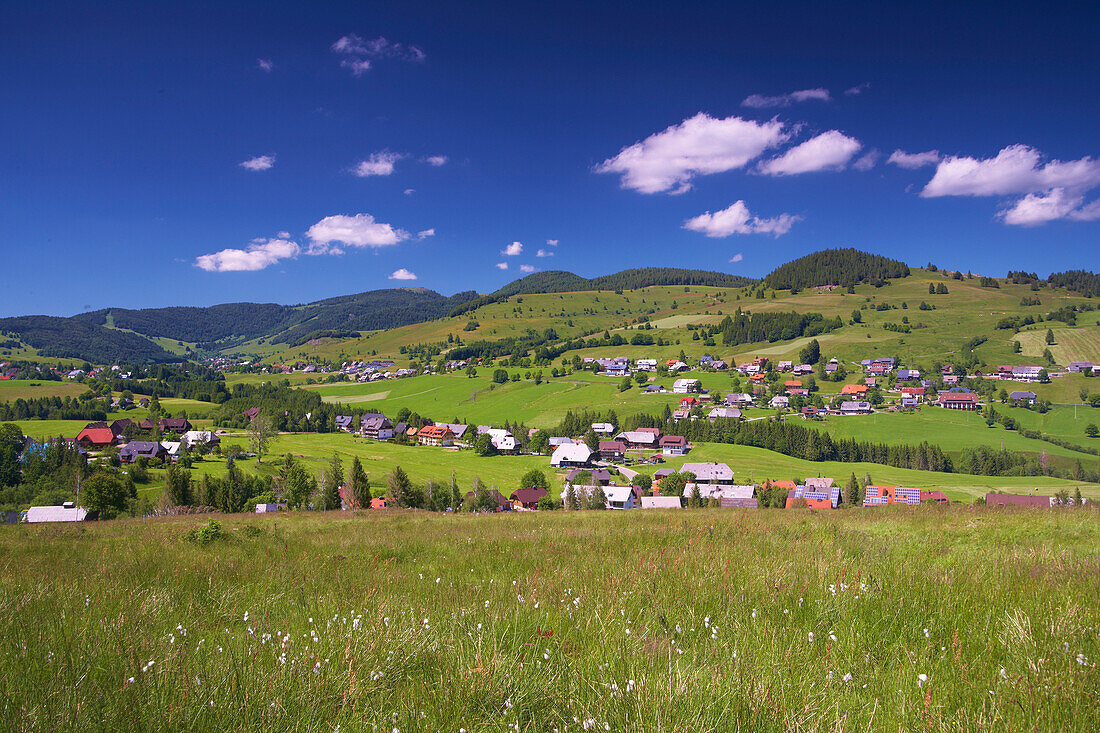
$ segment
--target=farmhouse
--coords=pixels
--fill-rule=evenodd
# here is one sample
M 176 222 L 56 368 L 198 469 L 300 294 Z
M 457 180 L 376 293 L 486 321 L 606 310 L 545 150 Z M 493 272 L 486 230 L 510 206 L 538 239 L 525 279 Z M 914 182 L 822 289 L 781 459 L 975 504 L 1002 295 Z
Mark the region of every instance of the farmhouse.
M 659 438 L 659 446 L 663 454 L 667 456 L 678 456 L 687 454 L 689 447 L 686 437 L 674 435 L 666 435 Z
M 1084 372 L 1087 370 L 1091 370 L 1095 371 L 1095 365 L 1091 362 L 1083 361 L 1085 362 L 1070 362 L 1067 367 L 1067 371 L 1077 373 Z
M 418 432 L 418 438 L 421 445 L 438 446 L 449 446 L 453 445 L 455 438 L 455 434 L 449 427 L 434 425 L 422 427 Z
M 140 458 L 154 459 L 155 458 L 164 458 L 167 454 L 166 450 L 159 442 L 151 441 L 132 441 L 119 449 L 119 458 L 121 462 L 133 463 Z
M 490 436 L 490 440 L 498 452 L 513 454 L 519 451 L 521 446 L 512 434 L 507 430 L 496 428 L 487 428 L 483 431 L 479 428 L 479 434 L 483 432 Z
M 455 423 L 455 424 L 439 422 L 433 423 L 437 427 L 446 427 L 453 433 L 453 439 L 461 441 L 465 439 L 469 430 L 469 425 Z
M 639 449 L 653 449 L 658 447 L 659 443 L 659 435 L 652 432 L 641 430 L 623 432 L 616 436 L 615 440 L 624 442 L 628 448 Z
M 616 440 L 614 441 L 599 441 L 599 453 L 602 460 L 622 460 L 626 456 L 627 446 L 625 442 Z
M 742 417 L 742 412 L 740 409 L 729 407 L 715 407 L 708 414 L 708 419 L 714 421 L 719 418 L 729 418 L 738 419 Z
M 878 506 L 892 504 L 907 504 L 916 505 L 921 503 L 921 491 L 917 488 L 894 486 L 890 487 L 866 486 L 863 507 Z
M 335 425 L 338 430 L 346 431 L 350 432 L 353 421 L 353 416 L 347 415 L 337 415 L 334 421 Z
M 873 411 L 870 403 L 865 401 L 844 401 L 839 408 L 842 415 L 869 414 Z
M 84 507 L 78 507 L 72 502 L 66 502 L 60 506 L 47 506 L 31 507 L 27 510 L 26 521 L 30 523 L 61 522 L 74 522 L 85 521 L 90 514 Z
M 106 422 L 94 422 L 87 425 L 78 435 L 76 440 L 81 446 L 91 449 L 100 449 L 105 448 L 114 444 L 116 440 L 116 436 L 112 430 L 108 427 Z
M 847 384 L 840 390 L 840 395 L 845 396 L 857 396 L 862 397 L 866 395 L 868 391 L 868 387 L 864 385 L 852 384 Z
M 1021 365 L 1019 366 L 1012 366 L 1008 375 L 1001 371 L 1005 367 L 998 367 L 998 372 L 1002 379 L 1009 379 L 1014 381 L 1033 382 L 1037 382 L 1041 381 L 1046 368 L 1036 365 Z
M 733 485 L 733 472 L 727 464 L 715 462 L 689 462 L 682 465 L 679 472 L 683 474 L 690 473 L 694 475 L 697 482 L 703 484 L 712 484 L 729 486 Z
M 917 401 L 922 401 L 925 393 L 924 387 L 902 387 L 901 392 L 903 399 L 907 398 L 911 398 Z
M 732 407 L 753 405 L 753 398 L 751 395 L 744 393 L 735 393 L 733 394 L 728 394 L 725 399 L 726 404 Z
M 509 497 L 513 504 L 513 509 L 520 510 L 520 509 L 533 510 L 538 509 L 538 502 L 543 498 L 549 495 L 547 489 L 539 487 L 533 488 L 520 489 L 512 493 Z
M 785 360 L 780 360 L 777 364 L 777 369 L 782 372 L 792 371 L 793 367 L 793 361 Z
M 904 381 L 919 380 L 921 376 L 920 371 L 915 369 L 899 369 L 897 373 L 897 381 Z
M 673 392 L 679 394 L 696 393 L 700 391 L 701 384 L 700 380 L 691 378 L 682 378 L 676 380 L 673 385 Z
M 376 440 L 388 440 L 394 437 L 394 427 L 391 421 L 383 415 L 378 413 L 369 413 L 364 415 L 361 421 L 361 433 L 363 437 Z
M 551 465 L 558 468 L 581 467 L 588 467 L 593 462 L 594 451 L 583 443 L 579 444 L 562 444 L 553 451 L 551 458 Z
M 192 425 L 186 418 L 161 418 L 158 423 L 161 433 L 176 433 L 181 434 L 192 430 Z
M 1037 398 L 1036 393 L 1029 391 L 1014 391 L 1009 394 L 1009 401 L 1016 404 L 1024 404 L 1033 405 Z
M 958 391 L 952 390 L 940 392 L 938 402 L 940 406 L 947 409 L 966 410 L 972 411 L 979 409 L 979 396 L 975 393 L 968 391 Z
M 769 403 L 772 408 L 779 409 L 789 407 L 789 396 L 785 395 L 776 395 Z
M 593 423 L 590 428 L 598 435 L 609 435 L 615 433 L 615 427 L 609 423 Z

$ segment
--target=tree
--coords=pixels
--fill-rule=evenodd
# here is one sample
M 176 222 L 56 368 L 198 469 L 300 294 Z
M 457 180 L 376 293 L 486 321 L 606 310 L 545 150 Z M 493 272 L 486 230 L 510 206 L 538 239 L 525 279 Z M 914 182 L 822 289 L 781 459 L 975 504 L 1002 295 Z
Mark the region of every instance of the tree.
M 307 506 L 310 498 L 316 490 L 315 478 L 311 483 L 311 478 L 300 464 L 293 463 L 286 479 L 284 496 L 289 506 L 300 508 Z
M 631 377 L 625 375 L 619 385 L 619 391 L 624 392 L 630 389 L 632 385 Z
M 190 472 L 170 464 L 166 472 L 166 479 L 165 494 L 174 506 L 190 506 L 193 502 L 192 481 Z
M 1054 334 L 1052 329 L 1048 329 L 1046 333 L 1045 340 L 1046 344 L 1052 345 L 1056 343 Z
M 599 451 L 599 439 L 594 430 L 590 427 L 584 436 L 584 442 L 592 451 Z
M 572 483 L 568 483 L 566 488 L 565 497 L 565 509 L 572 511 L 576 511 L 579 507 L 575 489 Z
M 860 486 L 853 471 L 846 486 L 844 494 L 845 501 L 852 506 L 858 506 L 862 504 Z
M 538 469 L 531 469 L 524 474 L 521 478 L 519 488 L 523 489 L 540 488 L 548 488 L 548 484 L 546 476 L 544 472 Z
M 127 508 L 128 498 L 124 484 L 117 478 L 104 472 L 97 472 L 82 483 L 80 494 L 80 504 L 89 511 L 99 512 L 99 519 L 112 519 Z
M 632 481 L 633 486 L 637 486 L 641 495 L 648 495 L 652 493 L 653 483 L 652 475 L 638 473 Z
M 341 508 L 342 502 L 339 490 L 344 481 L 342 465 L 338 455 L 334 452 L 332 459 L 322 476 L 320 503 L 322 510 L 333 510 Z
M 409 492 L 411 488 L 411 483 L 405 471 L 399 466 L 395 465 L 393 469 L 387 478 L 387 483 L 391 498 L 399 506 L 407 506 Z
M 660 482 L 660 489 L 661 495 L 668 496 L 675 496 L 679 497 L 683 495 L 685 485 L 695 481 L 695 475 L 689 472 L 687 473 L 679 472 L 668 475 L 662 478 Z
M 476 455 L 485 457 L 497 455 L 498 451 L 492 441 L 491 437 L 488 433 L 484 433 L 476 437 L 474 444 L 474 448 Z
M 1021 343 L 1017 340 L 1013 340 L 1013 353 L 1021 353 L 1022 349 Z
M 1095 423 L 1091 423 L 1086 426 L 1085 431 L 1085 435 L 1090 438 L 1095 438 L 1100 436 L 1100 427 L 1099 429 Z
M 268 444 L 272 438 L 277 435 L 277 431 L 272 420 L 266 414 L 260 413 L 249 423 L 248 432 L 252 450 L 257 456 L 257 463 L 262 462 L 262 455 L 267 449 Z
M 508 372 L 504 369 L 496 369 L 493 374 L 492 382 L 499 384 L 503 384 L 508 382 L 509 378 Z
M 930 282 L 929 285 L 928 290 L 929 294 L 936 294 L 936 289 L 934 284 Z
M 528 442 L 528 449 L 533 453 L 541 454 L 546 452 L 549 445 L 549 436 L 547 432 L 543 430 L 537 430 L 531 437 Z
M 461 506 L 462 500 L 455 473 L 452 469 L 451 478 L 451 509 L 454 511 L 458 511 Z
M 587 494 L 586 495 L 587 504 L 586 508 L 592 510 L 603 510 L 607 508 L 606 503 L 606 498 L 602 486 L 596 485 L 586 487 Z
M 370 508 L 372 496 L 369 479 L 364 470 L 358 456 L 355 456 L 350 468 L 348 478 L 348 484 L 349 492 L 357 507 L 365 509 Z
M 799 355 L 801 363 L 808 364 L 817 364 L 820 360 L 820 346 L 817 339 L 813 339 L 801 350 Z
M 648 381 L 648 377 L 646 373 L 642 371 L 635 371 L 634 374 L 634 381 L 639 385 L 641 385 Z
M 944 283 L 940 283 L 936 285 L 935 294 L 948 294 L 949 292 L 947 287 Z

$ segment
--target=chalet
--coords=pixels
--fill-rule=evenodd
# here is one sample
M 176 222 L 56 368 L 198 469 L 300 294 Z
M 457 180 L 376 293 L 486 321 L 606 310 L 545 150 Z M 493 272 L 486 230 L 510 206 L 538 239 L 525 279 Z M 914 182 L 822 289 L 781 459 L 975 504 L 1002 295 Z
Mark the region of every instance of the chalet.
M 941 366 L 941 375 L 954 374 L 954 366 L 951 364 L 946 364 Z
M 452 432 L 454 440 L 462 441 L 466 439 L 470 426 L 465 424 L 436 422 L 433 424 L 437 427 L 446 427 Z
M 689 450 L 689 446 L 685 437 L 673 435 L 666 435 L 659 438 L 659 446 L 663 455 L 670 456 L 678 456 L 687 454 Z
M 1065 506 L 1073 506 L 1074 502 L 1073 498 L 1069 498 L 1065 504 L 1060 503 L 1057 497 L 1051 496 L 1029 495 L 1021 495 L 994 493 L 987 493 L 985 498 L 987 506 L 1009 506 L 1043 508 L 1051 508 Z M 1082 504 L 1088 504 L 1088 499 L 1082 499 Z
M 708 367 L 712 364 L 714 360 L 712 356 L 708 355 L 703 355 L 698 359 L 700 367 Z
M 662 393 L 666 391 L 662 385 L 655 384 L 645 385 L 643 392 L 646 394 L 653 394 Z
M 137 424 L 129 418 L 123 418 L 114 421 L 110 424 L 110 428 L 116 439 L 123 436 L 128 429 L 137 428 Z
M 701 386 L 700 379 L 682 378 L 675 381 L 673 385 L 673 392 L 681 394 L 696 393 L 700 391 Z
M 399 422 L 394 424 L 394 436 L 406 435 L 409 427 L 409 424 L 406 422 Z
M 844 401 L 840 407 L 840 414 L 844 415 L 863 414 L 869 414 L 873 411 L 870 403 L 865 401 Z
M 920 499 L 921 503 L 931 502 L 932 503 L 948 504 L 949 500 L 943 492 L 938 490 L 922 490 L 920 493 Z
M 793 367 L 793 361 L 788 361 L 780 360 L 777 364 L 777 369 L 782 372 L 792 371 Z
M 584 467 L 591 465 L 595 453 L 586 444 L 562 444 L 553 451 L 551 458 L 551 465 L 557 468 Z
M 629 431 L 623 432 L 615 436 L 615 440 L 624 442 L 629 448 L 638 449 L 653 449 L 658 447 L 659 443 L 659 435 L 646 431 L 639 430 L 637 431 Z
M 77 522 L 84 521 L 89 518 L 89 513 L 85 508 L 76 506 L 74 502 L 66 502 L 59 506 L 47 506 L 31 507 L 27 510 L 26 519 L 27 523 Z
M 840 395 L 845 396 L 857 396 L 861 397 L 866 395 L 868 391 L 868 387 L 864 385 L 854 384 L 847 384 L 840 390 Z
M 876 358 L 866 359 L 861 361 L 861 365 L 866 369 L 870 367 L 878 365 L 886 368 L 887 372 L 893 370 L 895 366 L 895 359 L 890 357 L 874 357 Z
M 742 417 L 742 412 L 739 408 L 725 407 L 714 407 L 708 414 L 708 419 L 712 421 L 721 418 L 725 418 L 738 419 Z
M 634 486 L 627 486 L 610 484 L 606 486 L 601 487 L 606 498 L 608 507 L 613 510 L 625 510 L 637 508 L 639 498 L 638 491 Z
M 680 497 L 672 496 L 642 496 L 640 499 L 640 509 L 680 509 L 682 506 Z
M 151 441 L 131 441 L 119 449 L 119 457 L 120 461 L 128 463 L 133 463 L 142 458 L 152 459 L 157 458 L 164 458 L 167 454 L 166 450 L 159 442 Z
M 505 497 L 497 489 L 491 489 L 487 492 L 491 500 L 492 505 L 489 511 L 498 512 L 510 511 L 513 506 L 512 501 Z M 475 492 L 471 491 L 466 493 L 464 497 L 464 504 L 470 505 L 475 500 L 476 496 Z
M 681 409 L 689 409 L 693 407 L 698 404 L 700 400 L 697 396 L 693 395 L 687 395 L 680 399 L 679 405 Z
M 901 392 L 903 398 L 912 398 L 919 402 L 923 400 L 925 393 L 925 387 L 902 387 Z
M 1085 362 L 1070 362 L 1067 367 L 1068 372 L 1080 373 L 1088 370 L 1095 371 L 1096 369 L 1095 365 L 1091 362 L 1083 361 Z
M 785 505 L 787 509 L 794 508 L 795 504 L 801 501 L 807 507 L 815 509 L 836 509 L 840 501 L 840 487 L 834 486 L 832 479 L 809 479 L 805 485 L 788 487 L 788 493 Z M 773 488 L 784 488 L 784 484 L 793 484 L 793 482 L 772 482 Z
M 586 485 L 606 485 L 611 483 L 611 473 L 606 469 L 596 468 L 592 469 L 578 468 L 569 472 L 566 477 L 566 481 L 572 483 L 576 482 L 578 476 L 583 472 L 587 471 L 590 477 L 587 481 Z
M 784 383 L 784 387 L 787 389 L 800 388 L 804 386 L 801 380 L 785 380 Z
M 626 443 L 622 441 L 599 441 L 599 453 L 602 460 L 621 460 L 625 457 L 627 449 Z
M 826 364 L 824 370 L 827 375 L 831 375 L 838 371 L 840 366 L 838 361 L 835 357 Z
M 716 360 L 711 363 L 711 368 L 716 370 L 723 371 L 728 370 L 729 366 L 727 362 L 723 360 Z
M 876 376 L 877 377 L 886 375 L 891 370 L 884 364 L 875 363 L 877 364 L 872 364 L 865 369 L 866 373 L 872 376 Z
M 819 411 L 817 407 L 811 405 L 807 405 L 801 409 L 801 413 L 804 418 L 813 418 L 817 417 Z
M 337 415 L 334 421 L 336 428 L 343 431 L 351 432 L 353 421 L 353 416 L 345 415 Z
M 361 435 L 366 438 L 377 440 L 387 440 L 392 439 L 394 434 L 393 423 L 386 417 L 379 413 L 368 413 L 363 416 L 361 420 Z
M 689 462 L 682 465 L 679 472 L 683 474 L 692 473 L 698 483 L 722 485 L 733 485 L 733 472 L 727 464 L 714 462 L 703 462 L 693 463 Z
M 812 374 L 813 370 L 812 365 L 806 364 L 801 364 L 799 365 L 795 365 L 792 369 L 792 373 L 796 376 L 803 376 L 808 374 Z
M 690 410 L 686 409 L 678 409 L 672 412 L 672 416 L 673 422 L 677 423 L 683 420 L 689 419 L 690 415 Z
M 892 504 L 907 504 L 916 505 L 921 503 L 921 493 L 920 489 L 908 487 L 890 487 L 866 486 L 863 507 L 878 506 Z
M 1023 404 L 1033 405 L 1037 399 L 1036 393 L 1029 391 L 1012 391 L 1008 397 L 1010 402 L 1018 405 Z
M 417 434 L 419 441 L 422 445 L 437 446 L 449 446 L 453 445 L 455 438 L 455 433 L 447 426 L 429 425 L 420 429 Z
M 972 411 L 979 409 L 979 396 L 975 393 L 968 391 L 962 391 L 951 390 L 939 392 L 938 405 L 946 409 L 951 409 Z
M 590 428 L 598 435 L 609 435 L 615 433 L 615 427 L 609 423 L 593 423 Z
M 657 360 L 653 359 L 637 359 L 635 365 L 636 369 L 644 371 L 655 371 L 657 367 Z
M 181 434 L 192 430 L 192 425 L 186 418 L 163 418 L 159 420 L 158 425 L 161 433 L 174 433 Z
M 686 363 L 677 360 L 667 367 L 668 372 L 671 374 L 679 373 L 680 372 L 689 370 L 690 368 Z
M 628 365 L 624 363 L 613 363 L 604 367 L 604 375 L 611 377 L 620 377 L 627 376 L 631 373 Z
M 751 405 L 753 402 L 753 398 L 751 395 L 744 393 L 735 393 L 726 395 L 725 401 L 728 406 L 742 406 Z
M 771 407 L 777 409 L 784 409 L 789 407 L 790 398 L 785 395 L 777 395 L 771 399 L 770 404 Z
M 656 482 L 658 482 L 665 477 L 676 473 L 676 470 L 672 468 L 662 468 L 658 469 L 654 472 L 653 479 Z
M 952 375 L 944 375 L 943 380 L 945 384 L 953 385 L 959 383 L 960 379 L 959 375 L 950 374 Z
M 869 388 L 878 386 L 878 378 L 873 376 L 867 376 L 864 380 L 866 386 Z
M 513 509 L 520 510 L 536 510 L 541 499 L 549 495 L 547 489 L 539 487 L 533 488 L 520 489 L 512 493 L 509 497 L 513 504 Z
M 89 449 L 102 449 L 115 444 L 117 437 L 106 422 L 94 422 L 87 425 L 77 436 L 77 443 L 83 447 Z

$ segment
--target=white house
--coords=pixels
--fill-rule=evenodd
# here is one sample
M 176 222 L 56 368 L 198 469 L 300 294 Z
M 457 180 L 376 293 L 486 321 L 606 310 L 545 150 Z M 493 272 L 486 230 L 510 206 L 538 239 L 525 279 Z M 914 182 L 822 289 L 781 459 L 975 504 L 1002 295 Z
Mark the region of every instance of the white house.
M 692 378 L 682 378 L 676 380 L 673 385 L 673 392 L 683 394 L 698 392 L 700 388 L 700 380 Z
M 602 487 L 610 509 L 634 509 L 637 496 L 634 486 L 610 485 Z
M 273 503 L 260 503 L 256 505 L 255 512 L 258 513 L 272 513 L 281 510 L 286 510 L 287 506 L 285 504 Z
M 192 449 L 197 445 L 201 445 L 212 446 L 220 443 L 220 438 L 213 431 L 194 430 L 185 432 L 181 437 L 180 442 L 187 448 Z
M 590 464 L 594 453 L 586 444 L 581 443 L 579 444 L 564 444 L 557 447 L 553 452 L 551 459 L 551 465 L 558 468 L 575 467 L 582 467 Z
M 84 521 L 88 513 L 85 508 L 75 506 L 74 502 L 67 502 L 60 506 L 42 506 L 28 508 L 26 519 L 27 523 L 72 522 Z
M 635 362 L 637 370 L 648 371 L 655 371 L 657 368 L 657 359 L 639 359 Z
M 494 447 L 501 452 L 515 452 L 519 446 L 514 436 L 506 430 L 497 428 L 491 428 L 485 431 L 489 436 Z
M 769 403 L 771 407 L 776 409 L 789 407 L 789 397 L 786 395 L 776 395 Z
M 590 426 L 594 432 L 599 435 L 608 435 L 614 433 L 615 429 L 613 425 L 609 423 L 594 423 Z

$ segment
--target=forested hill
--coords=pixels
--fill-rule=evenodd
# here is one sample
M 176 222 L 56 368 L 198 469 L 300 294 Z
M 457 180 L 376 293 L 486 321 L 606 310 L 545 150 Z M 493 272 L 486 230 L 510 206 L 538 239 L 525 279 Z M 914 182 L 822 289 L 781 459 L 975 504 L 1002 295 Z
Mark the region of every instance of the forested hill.
M 167 351 L 151 341 L 139 335 L 69 318 L 46 316 L 23 316 L 12 318 L 0 319 L 0 333 L 10 334 L 38 350 L 40 354 L 47 357 L 80 359 L 97 364 L 120 362 L 139 364 L 157 362 L 178 362 L 184 359 Z
M 838 249 L 828 249 L 810 254 L 782 265 L 764 278 L 763 285 L 779 290 L 802 289 L 810 287 L 831 285 L 846 286 L 861 283 L 883 284 L 887 279 L 908 277 L 910 269 L 905 263 L 879 255 L 874 255 L 851 248 Z
M 1073 270 L 1064 272 L 1051 274 L 1047 282 L 1054 287 L 1061 287 L 1087 296 L 1100 297 L 1100 275 L 1090 271 L 1080 270 Z
M 501 301 L 513 295 L 601 290 L 626 290 L 659 285 L 689 285 L 723 287 L 741 287 L 754 283 L 753 279 L 719 272 L 673 268 L 658 268 L 653 267 L 627 270 L 614 274 L 592 278 L 585 278 L 566 271 L 550 271 L 535 273 L 509 283 L 497 291 L 457 306 L 449 315 L 456 316 L 482 306 Z
M 169 307 L 134 310 L 126 309 L 104 309 L 74 316 L 72 320 L 98 325 L 112 325 L 116 328 L 127 329 L 149 336 L 170 338 L 174 340 L 199 343 L 219 341 L 231 337 L 249 339 L 268 334 L 284 328 L 295 312 L 293 307 L 274 304 L 231 303 L 206 307 Z

